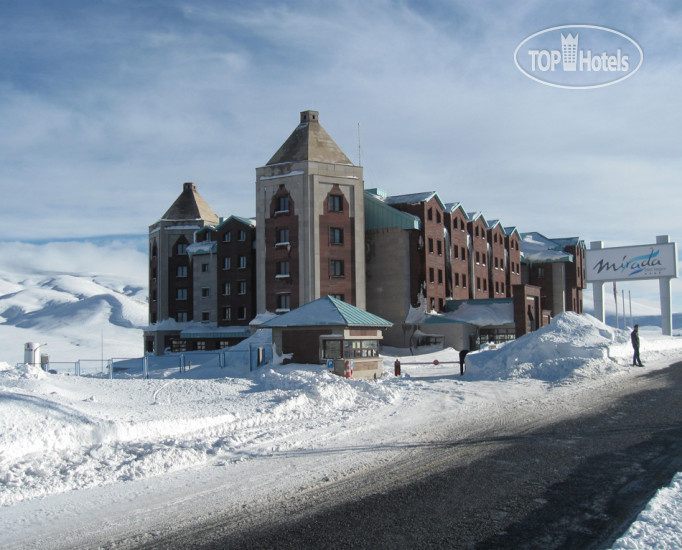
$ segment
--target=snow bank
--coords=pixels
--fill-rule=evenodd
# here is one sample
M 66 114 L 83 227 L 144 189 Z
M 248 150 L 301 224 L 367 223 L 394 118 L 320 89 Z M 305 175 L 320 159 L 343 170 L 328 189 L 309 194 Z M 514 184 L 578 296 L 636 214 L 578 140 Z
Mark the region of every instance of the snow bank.
M 608 327 L 590 315 L 580 315 L 570 312 L 566 312 L 559 315 L 547 326 L 497 348 L 469 354 L 467 358 L 467 376 L 479 380 L 495 380 L 517 378 L 532 378 L 545 381 L 555 382 L 574 376 L 593 374 L 596 368 L 602 372 L 622 366 L 622 361 L 618 361 L 610 355 L 611 348 L 615 345 L 621 353 L 621 346 L 629 343 L 629 333 Z

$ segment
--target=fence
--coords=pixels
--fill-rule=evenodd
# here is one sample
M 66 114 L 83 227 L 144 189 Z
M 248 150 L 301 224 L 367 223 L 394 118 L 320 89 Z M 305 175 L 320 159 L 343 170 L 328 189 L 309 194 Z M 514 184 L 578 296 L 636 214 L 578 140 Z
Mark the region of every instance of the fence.
M 214 360 L 217 366 L 221 368 L 236 364 L 248 365 L 250 372 L 263 365 L 272 363 L 274 355 L 272 345 L 264 345 L 250 344 L 249 348 L 232 349 L 228 348 L 218 351 L 200 351 L 171 354 L 161 356 L 147 355 L 137 358 L 85 359 L 80 359 L 74 362 L 60 362 L 48 361 L 40 365 L 45 371 L 55 374 L 65 374 L 77 376 L 106 377 L 113 379 L 117 373 L 129 377 L 149 379 L 153 375 L 166 377 L 169 371 L 187 372 L 194 366 L 209 363 Z M 17 367 L 23 364 L 18 362 Z

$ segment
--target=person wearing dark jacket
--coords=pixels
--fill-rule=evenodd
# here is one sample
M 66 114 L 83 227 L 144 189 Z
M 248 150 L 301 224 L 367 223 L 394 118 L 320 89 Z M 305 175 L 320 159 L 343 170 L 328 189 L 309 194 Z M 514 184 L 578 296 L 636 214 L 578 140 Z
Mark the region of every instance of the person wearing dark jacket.
M 640 341 L 638 329 L 638 325 L 634 325 L 634 329 L 631 333 L 631 340 L 634 352 L 633 359 L 633 366 L 637 365 L 641 367 L 643 365 L 640 358 L 639 351 L 640 345 Z

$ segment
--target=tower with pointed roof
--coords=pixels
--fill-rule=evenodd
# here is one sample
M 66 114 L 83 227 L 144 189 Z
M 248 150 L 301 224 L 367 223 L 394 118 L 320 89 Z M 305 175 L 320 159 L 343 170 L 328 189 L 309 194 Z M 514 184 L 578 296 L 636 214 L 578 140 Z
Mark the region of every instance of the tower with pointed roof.
M 259 312 L 269 311 L 283 313 L 324 296 L 329 295 L 361 308 L 365 308 L 364 200 L 363 168 L 354 165 L 319 123 L 319 112 L 310 110 L 301 112 L 299 124 L 266 165 L 256 169 L 257 308 Z
M 149 227 L 149 323 L 155 324 L 168 319 L 179 321 L 190 321 L 193 317 L 193 293 L 192 268 L 187 249 L 194 241 L 194 233 L 206 225 L 216 226 L 219 222 L 219 218 L 198 192 L 195 183 L 184 183 L 182 192 L 162 217 Z M 154 342 L 147 339 L 145 344 L 147 351 L 164 350 L 165 342 Z

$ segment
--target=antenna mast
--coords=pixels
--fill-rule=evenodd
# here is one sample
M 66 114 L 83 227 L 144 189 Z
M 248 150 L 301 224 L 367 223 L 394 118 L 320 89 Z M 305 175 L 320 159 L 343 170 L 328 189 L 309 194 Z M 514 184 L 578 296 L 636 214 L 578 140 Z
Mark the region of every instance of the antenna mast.
M 361 155 L 361 149 L 360 130 L 360 124 L 358 121 L 358 166 L 362 166 Z

